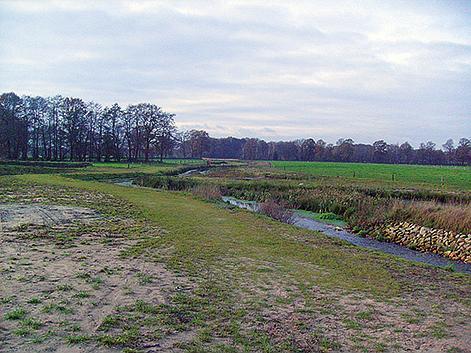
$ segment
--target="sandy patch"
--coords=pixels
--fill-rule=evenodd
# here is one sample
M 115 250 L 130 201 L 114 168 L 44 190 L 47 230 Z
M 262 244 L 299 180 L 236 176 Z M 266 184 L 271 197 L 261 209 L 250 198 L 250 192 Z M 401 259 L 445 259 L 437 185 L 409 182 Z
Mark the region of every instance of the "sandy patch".
M 81 207 L 75 207 L 51 205 L 31 204 L 22 204 L 9 203 L 5 204 L 0 204 L 0 232 L 11 230 L 28 225 L 34 225 L 39 226 L 71 223 L 73 221 L 84 221 L 96 219 L 100 216 L 96 211 Z
M 124 346 L 100 344 L 97 336 L 121 334 L 119 326 L 104 330 L 103 326 L 106 319 L 120 314 L 120 308 L 133 307 L 140 301 L 152 306 L 166 305 L 176 290 L 191 290 L 192 286 L 186 279 L 169 271 L 161 264 L 141 258 L 123 258 L 122 252 L 134 244 L 137 240 L 116 233 L 116 229 L 126 229 L 137 226 L 132 220 L 106 220 L 94 211 L 87 208 L 37 205 L 2 204 L 0 209 L 2 226 L 0 233 L 0 353 L 27 352 L 119 352 Z M 145 327 L 139 333 L 140 339 L 132 344 L 142 352 L 173 351 L 174 343 L 192 338 L 191 332 L 173 332 L 156 326 L 157 335 Z M 20 318 L 8 318 L 11 313 L 20 310 L 24 312 Z M 160 236 L 158 229 L 150 229 L 145 236 Z

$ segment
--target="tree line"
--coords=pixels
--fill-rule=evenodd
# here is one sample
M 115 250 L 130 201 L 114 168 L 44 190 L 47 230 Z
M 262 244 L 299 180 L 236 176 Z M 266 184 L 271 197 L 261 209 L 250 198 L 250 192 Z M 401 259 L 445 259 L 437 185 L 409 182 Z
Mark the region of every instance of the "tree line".
M 168 157 L 183 158 L 229 158 L 251 160 L 282 160 L 360 162 L 451 165 L 471 165 L 471 139 L 462 137 L 456 145 L 452 139 L 447 140 L 439 149 L 434 142 L 421 143 L 415 150 L 407 141 L 401 144 L 388 144 L 382 139 L 371 144 L 359 144 L 350 139 L 340 139 L 334 144 L 327 143 L 321 139 L 315 140 L 311 138 L 301 140 L 272 142 L 251 138 L 212 138 L 205 130 L 178 131 L 175 125 L 175 114 L 167 112 L 155 104 L 142 103 L 121 107 L 117 104 L 106 106 L 76 98 L 59 96 L 49 97 L 18 96 L 14 93 L 5 93 L 0 96 L 0 158 L 12 160 L 22 159 L 64 161 L 149 161 Z
M 174 121 L 174 114 L 163 111 L 161 107 L 154 104 L 144 103 L 129 106 L 124 110 L 117 104 L 105 107 L 93 102 L 86 102 L 79 98 L 57 96 L 44 98 L 26 96 L 20 97 L 13 93 L 5 93 L 0 96 L 0 158 L 12 159 L 94 161 L 149 160 L 157 156 L 161 159 L 170 154 L 175 144 L 176 129 Z

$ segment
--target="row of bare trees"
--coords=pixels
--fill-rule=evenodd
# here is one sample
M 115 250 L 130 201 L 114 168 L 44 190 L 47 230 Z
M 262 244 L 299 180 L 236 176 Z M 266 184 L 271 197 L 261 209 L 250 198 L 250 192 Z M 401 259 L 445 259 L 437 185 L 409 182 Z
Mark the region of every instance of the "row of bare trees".
M 93 102 L 86 102 L 79 98 L 66 98 L 59 96 L 43 98 L 26 96 L 20 97 L 13 93 L 5 93 L 0 96 L 0 158 L 13 159 L 74 160 L 78 161 L 141 160 L 148 161 L 156 156 L 162 159 L 172 151 L 175 143 L 176 129 L 174 122 L 174 114 L 165 112 L 157 105 L 146 103 L 130 105 L 124 110 L 117 103 L 107 108 Z
M 204 157 L 255 160 L 290 160 L 422 164 L 471 165 L 471 138 L 461 138 L 457 145 L 450 138 L 440 149 L 432 142 L 422 143 L 416 150 L 407 142 L 400 144 L 389 144 L 382 140 L 377 141 L 372 144 L 357 144 L 351 139 L 339 139 L 335 145 L 311 138 L 302 140 L 290 141 L 268 142 L 253 138 L 211 138 L 205 130 L 177 131 L 174 120 L 175 115 L 164 111 L 157 105 L 146 103 L 130 105 L 124 109 L 117 104 L 105 107 L 93 102 L 86 102 L 79 98 L 57 96 L 44 98 L 26 96 L 20 97 L 13 93 L 5 93 L 0 96 L 0 158 L 13 159 L 94 161 L 146 161 L 168 157 L 199 158 Z
M 434 142 L 421 143 L 419 148 L 415 149 L 407 142 L 400 144 L 389 144 L 382 140 L 377 141 L 372 144 L 355 144 L 352 139 L 339 139 L 336 144 L 329 144 L 321 139 L 316 141 L 311 138 L 302 140 L 271 142 L 253 138 L 244 138 L 240 139 L 232 137 L 222 138 L 210 138 L 208 134 L 203 131 L 192 131 L 187 138 L 182 140 L 184 148 L 180 144 L 173 153 L 181 157 L 196 157 L 203 156 L 217 158 L 230 158 L 250 160 L 282 160 L 352 162 L 402 164 L 456 165 L 471 165 L 471 138 L 461 138 L 456 146 L 452 139 L 447 140 L 440 150 Z M 191 153 L 190 145 L 196 143 L 198 147 L 198 153 Z

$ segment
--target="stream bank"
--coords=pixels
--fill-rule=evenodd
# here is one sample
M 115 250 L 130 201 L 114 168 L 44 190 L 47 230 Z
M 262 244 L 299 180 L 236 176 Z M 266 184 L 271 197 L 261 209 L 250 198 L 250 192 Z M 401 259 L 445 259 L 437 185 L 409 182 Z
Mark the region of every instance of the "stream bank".
M 321 232 L 327 236 L 344 240 L 354 245 L 373 250 L 397 256 L 411 261 L 423 263 L 437 267 L 452 267 L 456 272 L 471 273 L 471 265 L 457 261 L 453 261 L 439 255 L 431 253 L 424 253 L 393 243 L 381 241 L 369 238 L 362 237 L 349 232 L 343 229 L 314 220 L 310 218 L 304 217 L 294 214 L 293 217 L 293 225 L 306 229 L 317 231 Z M 253 201 L 247 201 L 223 196 L 223 201 L 232 205 L 254 212 L 259 212 L 259 205 Z
M 321 232 L 327 236 L 343 240 L 357 246 L 397 256 L 407 260 L 426 264 L 437 267 L 445 267 L 457 272 L 466 273 L 471 274 L 471 265 L 460 261 L 454 261 L 436 254 L 417 251 L 395 243 L 381 241 L 374 239 L 362 237 L 354 234 L 338 227 L 295 214 L 293 215 L 293 225 L 302 228 Z M 254 212 L 259 212 L 259 207 L 258 202 L 242 200 L 227 196 L 222 196 L 222 201 L 231 205 Z M 132 179 L 124 179 L 116 180 L 108 180 L 115 184 L 127 187 L 141 187 L 138 185 L 134 184 Z M 200 170 L 191 170 L 184 173 L 180 176 L 188 176 L 187 172 L 191 175 L 196 173 L 200 173 Z

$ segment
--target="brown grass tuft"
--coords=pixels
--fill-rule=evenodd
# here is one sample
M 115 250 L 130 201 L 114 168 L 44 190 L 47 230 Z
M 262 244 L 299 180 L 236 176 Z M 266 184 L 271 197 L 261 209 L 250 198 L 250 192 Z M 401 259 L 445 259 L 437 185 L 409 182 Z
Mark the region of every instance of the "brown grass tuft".
M 389 211 L 392 219 L 401 221 L 406 220 L 425 226 L 453 231 L 467 234 L 471 232 L 471 204 L 458 204 L 454 203 L 444 204 L 432 201 L 416 201 L 408 202 L 396 200 L 390 207 Z
M 286 223 L 292 224 L 294 220 L 292 212 L 273 200 L 269 200 L 260 204 L 260 208 L 259 209 L 261 213 L 280 221 Z
M 200 184 L 192 188 L 192 191 L 193 195 L 200 197 L 207 200 L 220 200 L 222 195 L 219 186 L 210 184 Z

